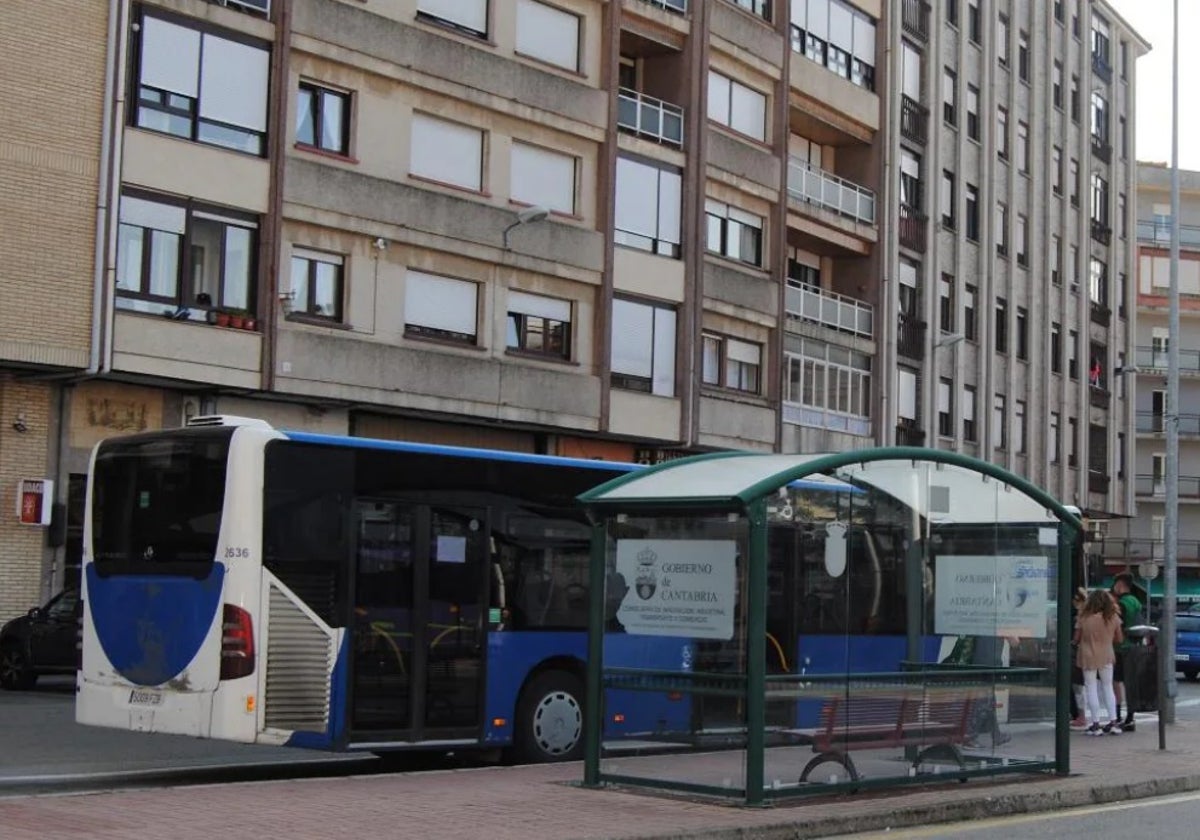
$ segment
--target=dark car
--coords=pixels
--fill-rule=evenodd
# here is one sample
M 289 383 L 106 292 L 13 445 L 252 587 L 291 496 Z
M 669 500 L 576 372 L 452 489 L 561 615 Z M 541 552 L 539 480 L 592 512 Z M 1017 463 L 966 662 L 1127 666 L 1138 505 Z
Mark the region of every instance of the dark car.
M 39 675 L 72 673 L 76 670 L 78 625 L 81 606 L 78 590 L 71 588 L 61 592 L 43 606 L 31 608 L 27 614 L 7 622 L 0 630 L 0 687 L 11 690 L 32 688 Z
M 1195 680 L 1200 674 L 1200 613 L 1181 613 L 1176 616 L 1176 670 L 1183 673 L 1188 680 Z

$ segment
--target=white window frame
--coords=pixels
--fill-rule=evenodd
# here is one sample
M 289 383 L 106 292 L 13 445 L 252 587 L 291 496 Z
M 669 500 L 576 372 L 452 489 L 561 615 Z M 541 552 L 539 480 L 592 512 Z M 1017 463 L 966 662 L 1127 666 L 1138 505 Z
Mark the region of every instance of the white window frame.
M 509 290 L 507 294 L 506 347 L 511 351 L 567 360 L 571 359 L 571 347 L 573 328 L 572 301 L 516 290 Z M 560 349 L 556 350 L 546 341 L 557 328 L 562 337 Z M 541 347 L 530 347 L 527 341 L 528 335 L 541 335 Z
M 574 215 L 576 211 L 578 162 L 574 156 L 553 151 L 537 146 L 514 140 L 510 149 L 510 195 L 513 200 L 524 204 L 540 206 L 567 215 Z
M 410 175 L 427 180 L 476 192 L 482 192 L 485 132 L 481 129 L 413 111 L 410 130 Z
M 345 258 L 341 255 L 312 250 L 294 245 L 291 250 L 289 284 L 290 304 L 293 312 L 309 317 L 341 322 L 344 316 L 346 291 Z M 316 267 L 321 265 L 331 267 L 337 290 L 334 312 L 326 312 L 322 309 L 315 308 L 316 289 L 314 281 L 319 278 L 315 277 Z M 305 261 L 315 268 L 307 273 L 304 295 L 295 286 L 295 263 L 298 259 Z
M 479 298 L 479 284 L 473 281 L 407 268 L 405 277 L 404 330 L 407 337 L 431 338 L 473 345 L 478 344 Z
M 708 82 L 708 100 L 707 116 L 711 120 L 761 142 L 765 142 L 768 110 L 768 95 L 714 70 L 710 70 Z
M 660 396 L 673 397 L 675 390 L 675 364 L 678 314 L 675 307 L 643 300 L 619 297 L 613 299 L 612 320 L 612 360 L 611 365 L 612 383 L 614 387 L 645 392 Z
M 471 35 L 486 37 L 488 33 L 489 0 L 417 0 L 417 17 L 425 17 L 438 23 L 447 25 Z
M 706 219 L 706 247 L 709 252 L 758 267 L 762 267 L 765 250 L 765 220 L 761 217 L 712 199 L 706 199 L 705 205 Z M 757 245 L 757 253 L 743 254 L 744 245 Z M 720 242 L 713 243 L 711 235 L 714 231 L 714 224 L 718 229 Z M 758 232 L 756 243 L 754 232 Z
M 515 49 L 518 54 L 574 72 L 579 71 L 582 22 L 578 15 L 536 0 L 517 0 L 516 15 L 516 40 Z
M 722 335 L 705 332 L 702 338 L 703 349 L 702 358 L 702 381 L 706 384 L 744 393 L 757 394 L 761 393 L 762 377 L 762 345 Z
M 680 255 L 682 200 L 682 173 L 676 169 L 658 166 L 623 155 L 617 159 L 614 229 L 614 243 L 677 259 Z M 638 190 L 648 181 L 653 181 L 653 199 L 646 201 Z

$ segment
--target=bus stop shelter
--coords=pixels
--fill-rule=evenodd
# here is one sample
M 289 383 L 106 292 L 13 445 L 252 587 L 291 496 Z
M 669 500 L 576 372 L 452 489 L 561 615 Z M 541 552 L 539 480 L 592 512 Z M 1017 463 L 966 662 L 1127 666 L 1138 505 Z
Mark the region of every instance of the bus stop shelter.
M 1051 496 L 1004 469 L 957 453 L 921 448 L 881 448 L 826 455 L 717 453 L 674 461 L 613 480 L 579 496 L 592 521 L 585 785 L 618 784 L 715 795 L 754 805 L 786 797 L 1012 773 L 1069 773 L 1070 600 L 1081 522 Z M 635 707 L 658 724 L 627 732 L 624 710 Z

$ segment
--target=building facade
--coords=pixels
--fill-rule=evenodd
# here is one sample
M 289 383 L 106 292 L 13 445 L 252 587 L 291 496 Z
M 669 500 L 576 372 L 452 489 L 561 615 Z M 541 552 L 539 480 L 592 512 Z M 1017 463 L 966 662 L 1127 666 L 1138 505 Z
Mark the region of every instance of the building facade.
M 93 193 L 78 204 L 100 243 L 72 253 L 87 269 L 71 306 L 77 355 L 42 372 L 70 375 L 39 385 L 15 372 L 3 381 L 41 390 L 46 428 L 28 439 L 40 460 L 19 470 L 58 479 L 54 495 L 64 505 L 65 545 L 47 548 L 43 532 L 23 530 L 36 566 L 13 601 L 68 580 L 78 565 L 83 482 L 91 445 L 109 434 L 166 427 L 212 412 L 260 416 L 283 427 L 647 462 L 717 448 L 815 452 L 897 443 L 950 447 L 997 462 L 1095 513 L 1132 510 L 1118 467 L 1134 416 L 1114 375 L 1132 344 L 1131 225 L 1134 60 L 1147 47 L 1103 2 L 834 0 L 113 0 L 96 36 L 93 78 L 113 77 L 89 122 Z M 14 445 L 6 401 L 0 448 Z

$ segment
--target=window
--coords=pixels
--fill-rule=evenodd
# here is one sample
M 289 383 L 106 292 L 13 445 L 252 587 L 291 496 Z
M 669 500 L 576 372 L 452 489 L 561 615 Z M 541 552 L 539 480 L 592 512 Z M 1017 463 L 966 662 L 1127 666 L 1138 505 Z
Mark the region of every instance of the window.
M 943 118 L 945 123 L 952 126 L 957 126 L 956 100 L 957 80 L 956 74 L 949 68 L 944 68 L 942 92 L 943 104 Z
M 994 311 L 995 349 L 997 353 L 1005 353 L 1008 351 L 1007 332 L 1007 302 L 1005 298 L 997 297 Z
M 920 428 L 918 406 L 920 397 L 918 375 L 916 371 L 901 366 L 898 370 L 897 403 L 896 401 L 899 426 L 916 429 Z
M 943 170 L 940 200 L 942 208 L 942 224 L 949 229 L 955 228 L 955 177 L 953 173 L 947 170 Z
M 140 127 L 256 155 L 265 154 L 269 60 L 269 49 L 197 30 L 143 14 L 140 32 L 140 55 L 133 123 Z
M 487 36 L 488 0 L 417 0 L 418 18 L 449 26 L 471 35 L 482 37 Z
M 1068 417 L 1068 467 L 1078 467 L 1078 421 L 1076 417 Z
M 1052 86 L 1052 99 L 1054 107 L 1060 110 L 1063 108 L 1063 86 L 1064 74 L 1062 62 L 1055 61 L 1053 65 Z
M 1053 146 L 1052 151 L 1051 176 L 1052 189 L 1055 195 L 1062 195 L 1062 179 L 1063 175 L 1062 150 L 1060 146 Z
M 569 359 L 571 355 L 571 305 L 570 301 L 512 290 L 508 294 L 506 347 L 510 350 L 561 359 Z
M 1070 202 L 1074 206 L 1078 206 L 1080 189 L 1079 166 L 1078 161 L 1072 157 L 1069 163 L 1069 167 L 1071 186 Z
M 1125 436 L 1125 432 L 1117 432 L 1117 452 L 1118 478 L 1124 478 L 1127 470 Z
M 963 417 L 963 439 L 968 442 L 977 442 L 976 411 L 976 390 L 975 386 L 963 385 L 962 411 Z
M 754 394 L 760 392 L 761 345 L 705 333 L 703 337 L 702 364 L 702 381 L 706 384 Z
M 905 149 L 901 149 L 900 178 L 900 203 L 915 210 L 919 210 L 923 207 L 921 184 L 921 158 Z
M 1107 264 L 1102 260 L 1091 256 L 1089 267 L 1089 296 L 1092 303 L 1107 308 L 1108 304 L 1108 279 Z
M 622 156 L 617 160 L 614 243 L 665 256 L 678 257 L 680 251 L 681 173 L 677 170 L 657 166 Z
M 1062 23 L 1064 20 L 1064 7 L 1063 0 L 1054 0 L 1053 11 L 1054 17 L 1057 22 Z
M 1071 380 L 1077 380 L 1079 373 L 1078 350 L 1078 333 L 1074 330 L 1070 330 L 1067 350 L 1068 360 L 1068 374 Z
M 1092 174 L 1091 183 L 1091 220 L 1098 225 L 1107 228 L 1109 219 L 1108 200 L 1108 181 L 1098 172 Z
M 257 224 L 253 216 L 193 204 L 173 203 L 150 197 L 125 193 L 120 198 L 117 252 L 117 308 L 168 315 L 180 320 L 204 320 L 212 310 L 253 311 L 257 246 Z
M 768 21 L 771 21 L 771 0 L 731 0 L 735 4 Z
M 1078 281 L 1079 250 L 1077 245 L 1071 245 L 1068 252 L 1068 263 L 1067 270 L 1070 286 L 1070 290 L 1073 294 L 1078 292 Z
M 1128 78 L 1128 43 L 1122 39 L 1119 43 L 1120 76 L 1123 80 Z
M 996 52 L 998 63 L 1002 66 L 1007 66 L 1009 62 L 1008 43 L 1009 28 L 1007 15 L 1001 14 L 998 17 L 998 24 L 995 32 L 996 48 Z
M 1022 307 L 1018 307 L 1016 317 L 1016 352 L 1017 358 L 1024 361 L 1028 361 L 1028 311 Z
M 996 134 L 996 145 L 998 154 L 1002 159 L 1007 159 L 1009 155 L 1008 130 L 1008 114 L 1007 109 L 1003 107 L 999 107 L 997 111 Z
M 1018 213 L 1016 221 L 1015 235 L 1016 253 L 1018 264 L 1022 266 L 1028 266 L 1029 262 L 1029 258 L 1028 221 L 1026 216 Z
M 1073 74 L 1071 78 L 1070 104 L 1072 121 L 1078 124 L 1080 117 L 1080 108 L 1079 77 Z
M 758 266 L 762 266 L 763 219 L 759 217 L 707 198 L 705 203 L 706 219 L 706 246 L 709 251 L 736 260 Z
M 868 90 L 874 90 L 876 21 L 841 0 L 810 0 L 806 3 L 793 1 L 790 5 L 791 50 Z
M 967 134 L 970 139 L 978 141 L 980 136 L 979 111 L 979 88 L 968 83 L 967 90 Z
M 959 15 L 958 0 L 945 0 L 945 14 L 947 23 L 956 26 L 958 25 Z
M 1050 359 L 1050 368 L 1052 373 L 1061 373 L 1062 367 L 1062 349 L 1061 326 L 1057 321 L 1051 324 L 1049 353 Z
M 709 71 L 707 118 L 759 141 L 766 141 L 766 96 L 715 71 Z
M 966 235 L 969 240 L 978 241 L 979 237 L 979 204 L 977 187 L 970 184 L 965 184 L 965 217 Z
M 1023 31 L 1019 33 L 1018 50 L 1018 76 L 1021 81 L 1028 83 L 1030 79 L 1030 62 L 1029 39 L 1028 33 Z
M 1028 174 L 1029 170 L 1029 127 L 1027 123 L 1023 121 L 1019 121 L 1017 127 L 1017 136 L 1016 147 L 1017 165 L 1018 171 Z
M 910 260 L 901 257 L 899 264 L 899 281 L 898 290 L 899 310 L 902 315 L 911 318 L 917 318 L 920 312 L 918 292 L 917 288 L 920 265 Z
M 1047 444 L 1047 455 L 1050 463 L 1059 463 L 1061 456 L 1061 416 L 1059 412 L 1051 412 L 1049 424 L 1049 438 Z
M 964 337 L 968 340 L 975 341 L 977 337 L 976 314 L 976 288 L 971 285 L 966 285 L 964 290 L 963 329 Z
M 291 260 L 291 286 L 290 290 L 292 311 L 309 316 L 340 322 L 343 318 L 344 260 L 341 256 L 311 251 L 293 246 Z
M 410 174 L 437 182 L 479 192 L 482 188 L 483 144 L 484 135 L 481 130 L 414 112 L 411 127 Z
M 939 327 L 942 332 L 953 333 L 955 320 L 954 295 L 954 279 L 951 275 L 943 273 L 939 281 Z
M 576 159 L 572 156 L 515 141 L 511 145 L 511 169 L 510 178 L 512 199 L 523 204 L 544 206 L 548 209 L 569 215 L 574 213 L 576 208 Z
M 1127 158 L 1128 153 L 1127 136 L 1127 121 L 1125 116 L 1118 117 L 1119 129 L 1120 156 L 1123 161 Z
M 1061 285 L 1062 279 L 1062 245 L 1061 238 L 1056 234 L 1052 234 L 1051 237 L 1051 278 L 1054 285 Z
M 784 404 L 800 405 L 806 410 L 799 412 L 799 425 L 845 430 L 864 436 L 870 434 L 871 376 L 872 356 L 813 339 L 799 339 L 799 352 L 785 351 Z
M 944 378 L 939 380 L 937 393 L 938 407 L 938 434 L 943 437 L 952 437 L 954 433 L 953 422 L 952 391 L 953 385 L 952 381 Z
M 1110 48 L 1110 32 L 1108 23 L 1102 16 L 1094 15 L 1092 21 L 1092 56 L 1104 66 L 1109 66 Z
M 671 307 L 619 298 L 613 300 L 612 317 L 612 385 L 616 387 L 667 396 L 674 396 L 676 340 L 676 311 Z
M 1125 272 L 1118 273 L 1117 284 L 1117 302 L 1118 314 L 1123 317 L 1126 313 L 1125 301 L 1126 297 L 1126 288 L 1127 278 Z
M 405 335 L 434 338 L 469 344 L 476 344 L 478 313 L 478 284 L 470 281 L 430 274 L 409 268 L 406 273 L 405 288 Z
M 1007 256 L 1008 252 L 1008 209 L 1006 205 L 1002 203 L 997 203 L 995 214 L 995 227 L 994 234 L 996 241 L 996 246 L 997 254 L 1001 256 Z
M 994 449 L 1005 449 L 1007 445 L 1007 433 L 1006 424 L 1007 416 L 1005 395 L 994 394 L 993 412 L 992 445 Z
M 348 153 L 349 139 L 350 94 L 333 90 L 308 82 L 300 82 L 298 90 L 296 140 L 298 144 L 344 155 Z
M 516 41 L 516 53 L 576 72 L 579 68 L 580 17 L 534 0 L 517 0 Z
M 1017 453 L 1024 454 L 1027 452 L 1027 419 L 1026 402 L 1022 400 L 1014 400 L 1014 424 L 1015 444 L 1014 449 Z
M 967 10 L 968 22 L 968 34 L 969 40 L 977 45 L 981 43 L 981 21 L 980 10 L 978 2 L 968 2 Z

